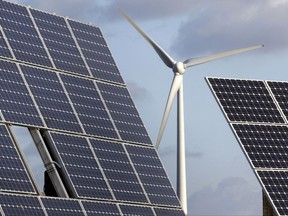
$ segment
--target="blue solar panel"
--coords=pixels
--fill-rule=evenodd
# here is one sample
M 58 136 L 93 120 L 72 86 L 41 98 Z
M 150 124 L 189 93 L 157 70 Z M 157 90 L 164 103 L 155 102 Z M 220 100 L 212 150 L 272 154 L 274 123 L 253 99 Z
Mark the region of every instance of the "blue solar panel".
M 0 1 L 0 23 L 12 49 L 16 59 L 27 62 L 48 66 L 52 66 L 52 65 L 37 32 L 26 8 L 20 6 L 16 6 L 10 3 L 4 1 Z
M 97 84 L 108 108 L 121 137 L 123 140 L 133 142 L 145 144 L 152 145 L 151 141 L 149 137 L 141 119 L 137 111 L 129 93 L 127 88 L 119 86 L 101 83 L 99 81 Z
M 59 163 L 63 165 L 65 169 L 66 174 L 74 188 L 76 194 L 80 197 L 82 197 L 112 199 L 112 197 L 110 193 L 107 185 L 97 163 L 89 146 L 85 138 L 73 136 L 50 132 L 50 135 L 53 143 L 50 143 L 50 145 L 54 145 L 55 149 L 59 156 Z
M 51 56 L 56 67 L 56 68 L 67 71 L 71 71 L 71 72 L 83 75 L 89 75 L 89 73 L 72 36 L 66 23 L 65 19 L 61 17 L 57 17 L 46 13 L 31 9 L 31 12 L 35 20 L 37 26 L 43 38 Z
M 253 125 L 231 124 L 239 140 L 241 145 L 244 149 L 244 150 L 248 155 L 251 161 L 254 168 L 288 168 L 288 159 L 287 154 L 288 148 L 287 144 L 288 140 L 288 126 L 266 125 Z
M 115 129 L 108 114 L 100 97 L 96 89 L 93 81 L 76 77 L 75 76 L 61 75 L 61 80 L 63 81 L 65 88 L 68 93 L 69 97 L 71 100 L 81 122 L 86 133 L 92 135 L 111 138 L 118 139 Z
M 126 148 L 140 179 L 147 194 L 149 198 L 151 203 L 164 205 L 171 206 L 180 206 L 178 198 L 175 195 L 174 189 L 173 189 L 165 171 L 154 148 L 148 148 L 135 146 L 125 145 Z
M 70 25 L 79 45 L 88 65 L 89 65 L 92 75 L 96 78 L 114 82 L 119 83 L 124 83 L 119 71 L 108 48 L 105 41 L 99 28 L 91 26 L 70 20 L 68 20 Z
M 280 113 L 272 98 L 263 81 L 245 80 L 226 79 L 216 78 L 207 78 L 209 83 L 229 121 L 236 122 L 275 123 L 283 123 L 285 122 Z
M 1 81 L 0 90 L 0 109 L 5 121 L 10 122 L 20 123 L 28 125 L 43 126 L 40 116 L 34 104 L 26 86 L 25 85 L 20 73 L 15 63 L 8 62 L 0 60 L 0 83 Z
M 39 108 L 48 127 L 62 130 L 78 132 L 82 132 L 80 125 L 62 86 L 56 73 L 55 73 L 37 68 L 25 66 L 21 66 L 22 71 L 34 97 L 37 104 Z
M 104 172 L 111 188 L 117 200 L 129 201 L 146 203 L 148 202 L 134 170 L 124 148 L 122 144 L 98 140 L 90 139 L 91 144 L 95 153 Z
M 43 197 L 42 196 L 41 200 L 45 209 L 49 216 L 78 216 L 85 215 L 78 201 L 77 200 L 67 199 L 46 198 Z
M 5 216 L 18 216 L 23 215 L 40 216 L 44 216 L 46 215 L 40 203 L 40 202 L 36 196 L 29 196 L 6 194 L 1 194 L 0 192 L 0 205 L 2 209 Z
M 120 215 L 120 213 L 117 207 L 117 204 L 115 203 L 97 202 L 86 201 L 82 201 L 82 204 L 86 212 L 87 216 L 104 215 Z
M 154 210 L 156 214 L 157 215 L 174 216 L 185 216 L 183 211 L 180 209 L 176 210 L 178 209 L 170 209 L 158 208 L 154 208 Z
M 133 216 L 131 215 L 138 216 L 154 216 L 154 215 L 153 211 L 151 207 L 141 206 L 124 205 L 120 205 L 121 211 L 122 212 L 124 216 Z
M 36 193 L 29 176 L 28 175 L 18 153 L 16 149 L 13 141 L 4 125 L 0 124 L 0 162 L 1 160 L 0 167 L 1 171 L 0 174 L 0 190 L 5 191 L 21 192 L 28 193 Z

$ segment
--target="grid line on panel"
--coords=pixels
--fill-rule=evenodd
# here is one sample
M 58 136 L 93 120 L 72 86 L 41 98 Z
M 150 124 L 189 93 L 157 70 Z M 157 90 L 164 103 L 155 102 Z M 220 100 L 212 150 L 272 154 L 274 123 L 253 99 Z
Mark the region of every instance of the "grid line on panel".
M 206 78 L 217 100 L 225 115 L 230 122 L 242 122 L 265 123 L 285 123 L 279 111 L 263 81 L 249 80 L 241 80 L 221 78 Z

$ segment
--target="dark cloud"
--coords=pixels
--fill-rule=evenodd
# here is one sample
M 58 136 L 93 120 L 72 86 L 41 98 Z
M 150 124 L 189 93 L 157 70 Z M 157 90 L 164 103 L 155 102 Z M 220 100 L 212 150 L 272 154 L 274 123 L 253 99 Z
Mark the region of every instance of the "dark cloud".
M 229 215 L 262 215 L 262 203 L 261 198 L 262 194 L 261 190 L 258 191 L 252 190 L 248 182 L 242 178 L 236 177 L 230 177 L 223 180 L 219 183 L 215 189 L 208 187 L 204 188 L 201 190 L 192 194 L 189 198 L 188 202 L 189 210 L 189 215 L 198 215 L 196 216 L 205 215 L 222 215 L 220 216 Z
M 201 7 L 201 12 L 198 12 L 197 16 L 191 15 L 180 27 L 177 38 L 172 48 L 176 52 L 183 57 L 192 56 L 205 55 L 211 53 L 253 45 L 264 44 L 266 51 L 279 50 L 287 48 L 288 42 L 288 30 L 286 22 L 288 18 L 288 1 L 256 0 L 252 1 L 246 0 L 238 0 L 234 1 L 224 0 L 216 1 L 203 1 Z

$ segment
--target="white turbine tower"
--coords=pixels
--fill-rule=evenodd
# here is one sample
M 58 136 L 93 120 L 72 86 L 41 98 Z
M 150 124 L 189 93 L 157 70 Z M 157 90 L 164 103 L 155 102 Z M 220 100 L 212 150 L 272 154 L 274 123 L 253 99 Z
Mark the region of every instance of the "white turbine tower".
M 120 12 L 130 23 L 147 41 L 154 49 L 162 60 L 166 66 L 172 69 L 174 76 L 171 86 L 170 91 L 163 116 L 157 139 L 155 146 L 158 148 L 160 144 L 163 133 L 166 126 L 167 121 L 176 93 L 178 93 L 177 108 L 178 121 L 177 128 L 177 190 L 177 194 L 183 208 L 185 214 L 187 215 L 187 206 L 186 183 L 186 171 L 185 148 L 184 118 L 183 83 L 182 85 L 183 76 L 187 68 L 232 55 L 237 54 L 248 51 L 263 47 L 263 45 L 249 47 L 226 52 L 219 53 L 203 57 L 194 58 L 188 59 L 182 62 L 176 61 L 166 52 L 153 40 L 122 10 L 119 10 Z

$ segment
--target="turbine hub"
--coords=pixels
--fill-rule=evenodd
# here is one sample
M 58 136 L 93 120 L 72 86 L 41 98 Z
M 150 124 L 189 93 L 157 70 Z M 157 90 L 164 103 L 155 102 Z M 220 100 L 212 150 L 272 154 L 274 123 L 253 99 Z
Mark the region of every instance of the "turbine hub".
M 173 71 L 174 73 L 178 73 L 182 75 L 183 75 L 185 71 L 185 67 L 183 63 L 181 62 L 176 62 L 173 66 Z

